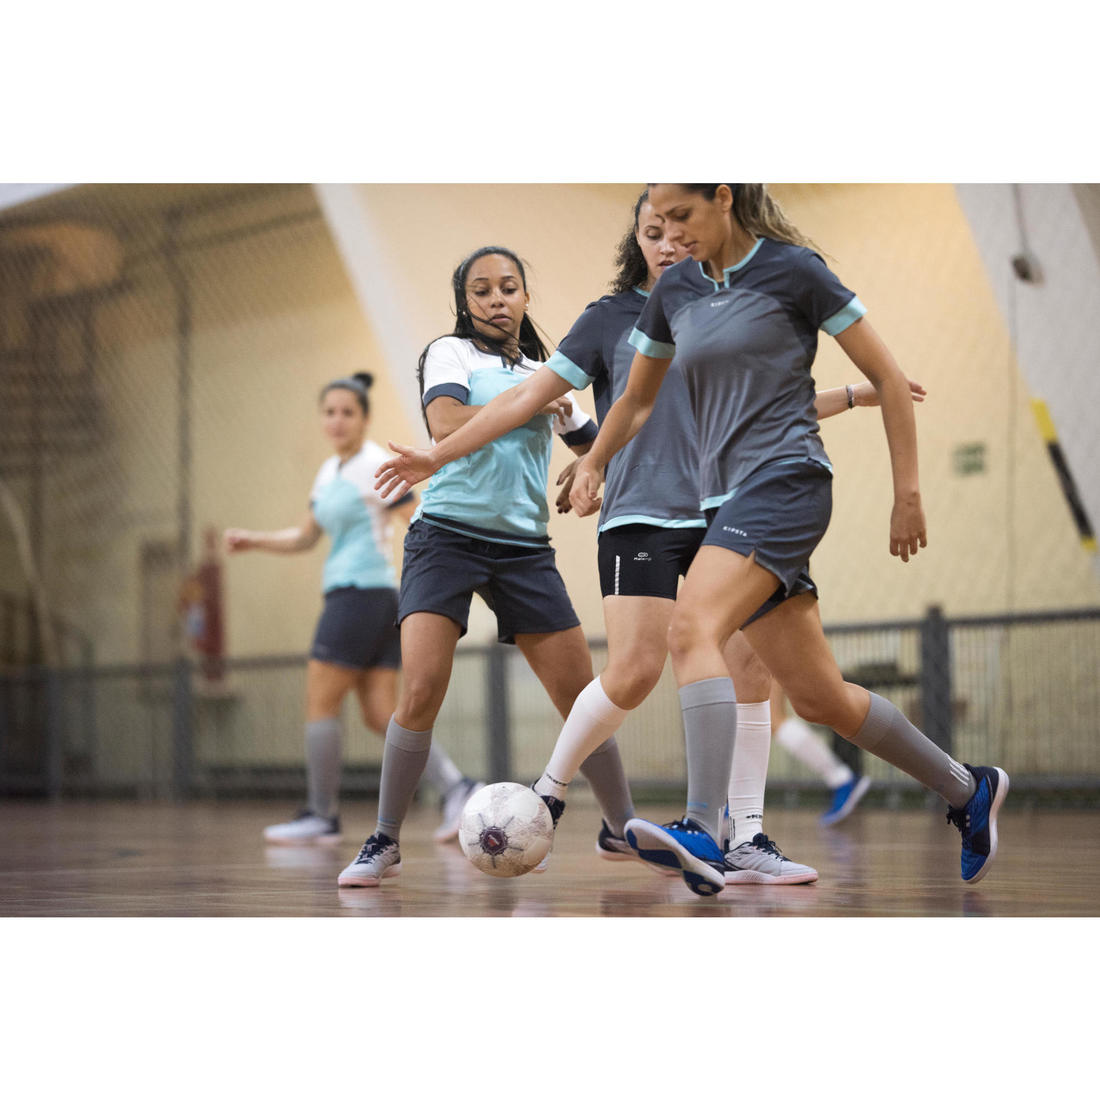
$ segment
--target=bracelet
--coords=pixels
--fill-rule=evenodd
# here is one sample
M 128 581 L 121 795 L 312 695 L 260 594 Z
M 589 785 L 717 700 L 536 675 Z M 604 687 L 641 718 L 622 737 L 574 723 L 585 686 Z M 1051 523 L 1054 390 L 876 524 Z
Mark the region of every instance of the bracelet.
M 845 386 L 847 394 L 847 404 L 849 409 L 854 408 L 854 391 L 852 385 L 849 384 Z

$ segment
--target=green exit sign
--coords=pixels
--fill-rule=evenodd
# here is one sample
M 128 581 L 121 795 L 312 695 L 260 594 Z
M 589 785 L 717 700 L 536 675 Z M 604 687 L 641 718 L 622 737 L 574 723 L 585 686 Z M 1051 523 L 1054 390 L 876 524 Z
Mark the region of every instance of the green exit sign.
M 966 476 L 984 473 L 986 468 L 986 445 L 982 443 L 968 443 L 955 446 L 953 454 L 953 464 L 955 473 L 961 476 Z

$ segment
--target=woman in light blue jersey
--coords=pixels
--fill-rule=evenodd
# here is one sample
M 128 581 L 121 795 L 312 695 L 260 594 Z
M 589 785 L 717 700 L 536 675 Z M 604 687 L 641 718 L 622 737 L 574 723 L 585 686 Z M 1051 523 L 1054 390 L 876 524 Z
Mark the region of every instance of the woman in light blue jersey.
M 268 827 L 263 834 L 269 843 L 283 845 L 336 845 L 342 838 L 338 809 L 342 733 L 341 712 L 346 695 L 355 691 L 366 726 L 382 736 L 396 705 L 400 647 L 396 623 L 396 579 L 392 563 L 392 515 L 408 519 L 416 505 L 411 493 L 389 505 L 373 488 L 373 473 L 385 451 L 367 439 L 371 374 L 363 373 L 329 382 L 319 398 L 323 429 L 334 451 L 315 476 L 308 513 L 294 526 L 276 531 L 226 530 L 224 543 L 231 554 L 255 549 L 281 553 L 307 552 L 327 533 L 332 541 L 323 572 L 324 608 L 316 629 L 307 668 L 305 733 L 308 789 L 307 807 L 292 821 Z M 444 820 L 435 836 L 440 841 L 454 838 L 462 805 L 477 785 L 460 771 L 441 748 L 436 747 L 427 777 L 442 795 Z
M 688 757 L 688 803 L 683 819 L 663 826 L 637 819 L 627 824 L 626 838 L 645 860 L 679 871 L 692 891 L 707 896 L 722 890 L 725 879 L 720 835 L 737 702 L 722 650 L 739 627 L 785 689 L 798 713 L 833 730 L 902 770 L 948 801 L 948 819 L 962 832 L 962 878 L 971 883 L 985 875 L 997 847 L 996 816 L 1008 789 L 1008 776 L 999 768 L 961 765 L 932 743 L 887 700 L 844 680 L 824 636 L 807 562 L 829 523 L 832 471 L 819 436 L 811 373 L 819 329 L 833 336 L 880 396 L 894 481 L 888 548 L 904 562 L 927 542 L 919 487 L 914 416 L 907 381 L 882 341 L 864 319 L 865 307 L 833 274 L 758 184 L 659 184 L 650 186 L 650 201 L 690 257 L 666 272 L 649 298 L 630 339 L 636 349 L 626 389 L 604 420 L 596 443 L 577 469 L 570 502 L 582 515 L 596 511 L 604 467 L 649 418 L 674 355 L 689 387 L 700 453 L 701 488 L 708 526 L 673 612 L 668 642 L 680 690 Z
M 591 677 L 591 659 L 583 632 L 555 564 L 548 536 L 547 478 L 554 430 L 577 455 L 585 453 L 596 433 L 593 421 L 562 394 L 537 408 L 511 431 L 448 467 L 430 480 L 406 537 L 398 611 L 404 674 L 402 698 L 386 732 L 377 828 L 338 879 L 339 886 L 371 887 L 400 872 L 399 832 L 432 742 L 432 729 L 448 687 L 456 644 L 466 631 L 471 598 L 478 593 L 496 616 L 499 641 L 518 646 L 563 718 Z M 457 267 L 452 278 L 457 323 L 452 333 L 431 343 L 420 358 L 419 376 L 425 420 L 433 440 L 443 440 L 476 414 L 478 408 L 535 372 L 547 353 L 527 313 L 529 298 L 523 264 L 511 250 L 492 246 L 476 250 Z M 622 827 L 633 809 L 614 740 L 587 762 L 584 770 L 605 813 Z M 561 809 L 547 800 L 555 820 Z

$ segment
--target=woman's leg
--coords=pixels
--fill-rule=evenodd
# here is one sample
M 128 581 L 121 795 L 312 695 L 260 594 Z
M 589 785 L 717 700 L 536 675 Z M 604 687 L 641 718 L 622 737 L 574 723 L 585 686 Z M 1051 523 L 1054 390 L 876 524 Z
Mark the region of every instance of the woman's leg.
M 307 808 L 293 821 L 270 826 L 264 830 L 264 837 L 269 843 L 287 845 L 314 844 L 336 844 L 342 839 L 338 816 L 338 802 L 341 772 L 342 740 L 341 707 L 346 693 L 354 687 L 360 672 L 348 667 L 310 659 L 307 665 L 305 743 L 307 786 Z
M 516 635 L 516 643 L 566 722 L 546 769 L 535 785 L 535 791 L 546 798 L 558 800 L 547 804 L 560 816 L 567 787 L 579 768 L 592 787 L 609 828 L 617 837 L 635 811 L 614 734 L 627 712 L 607 699 L 598 679 L 592 679 L 591 657 L 581 627 L 545 634 Z
M 954 760 L 911 724 L 894 704 L 857 685 L 845 682 L 826 641 L 815 598 L 805 594 L 786 601 L 745 629 L 749 640 L 783 685 L 796 712 L 808 721 L 830 727 L 842 736 L 898 768 L 945 799 L 952 808 L 949 818 L 963 834 L 963 878 L 968 881 L 978 881 L 996 850 L 996 814 L 1008 790 L 1008 777 L 1000 768 L 971 768 Z

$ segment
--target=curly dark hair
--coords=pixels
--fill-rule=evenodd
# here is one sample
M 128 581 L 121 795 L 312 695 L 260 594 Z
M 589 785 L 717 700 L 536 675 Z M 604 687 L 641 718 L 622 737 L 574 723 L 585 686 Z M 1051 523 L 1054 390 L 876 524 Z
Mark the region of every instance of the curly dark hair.
M 497 340 L 479 331 L 475 326 L 467 306 L 466 281 L 471 266 L 479 259 L 488 255 L 502 255 L 516 265 L 525 292 L 527 288 L 525 268 L 522 261 L 512 250 L 499 246 L 484 246 L 471 253 L 459 263 L 452 275 L 452 286 L 456 319 L 451 335 L 470 340 L 481 349 L 501 356 L 513 364 L 518 363 L 520 355 L 542 363 L 549 358 L 549 354 L 531 318 L 525 313 L 522 319 L 518 339 L 518 352 L 513 352 L 507 346 L 511 338 L 504 334 Z M 423 350 L 418 361 L 417 375 L 421 399 L 421 411 L 430 432 L 423 403 L 425 361 L 433 340 Z
M 616 255 L 617 273 L 610 285 L 613 293 L 621 293 L 645 284 L 649 276 L 649 269 L 637 238 L 638 223 L 641 207 L 648 199 L 648 188 L 641 193 L 634 206 L 632 225 L 620 241 Z

